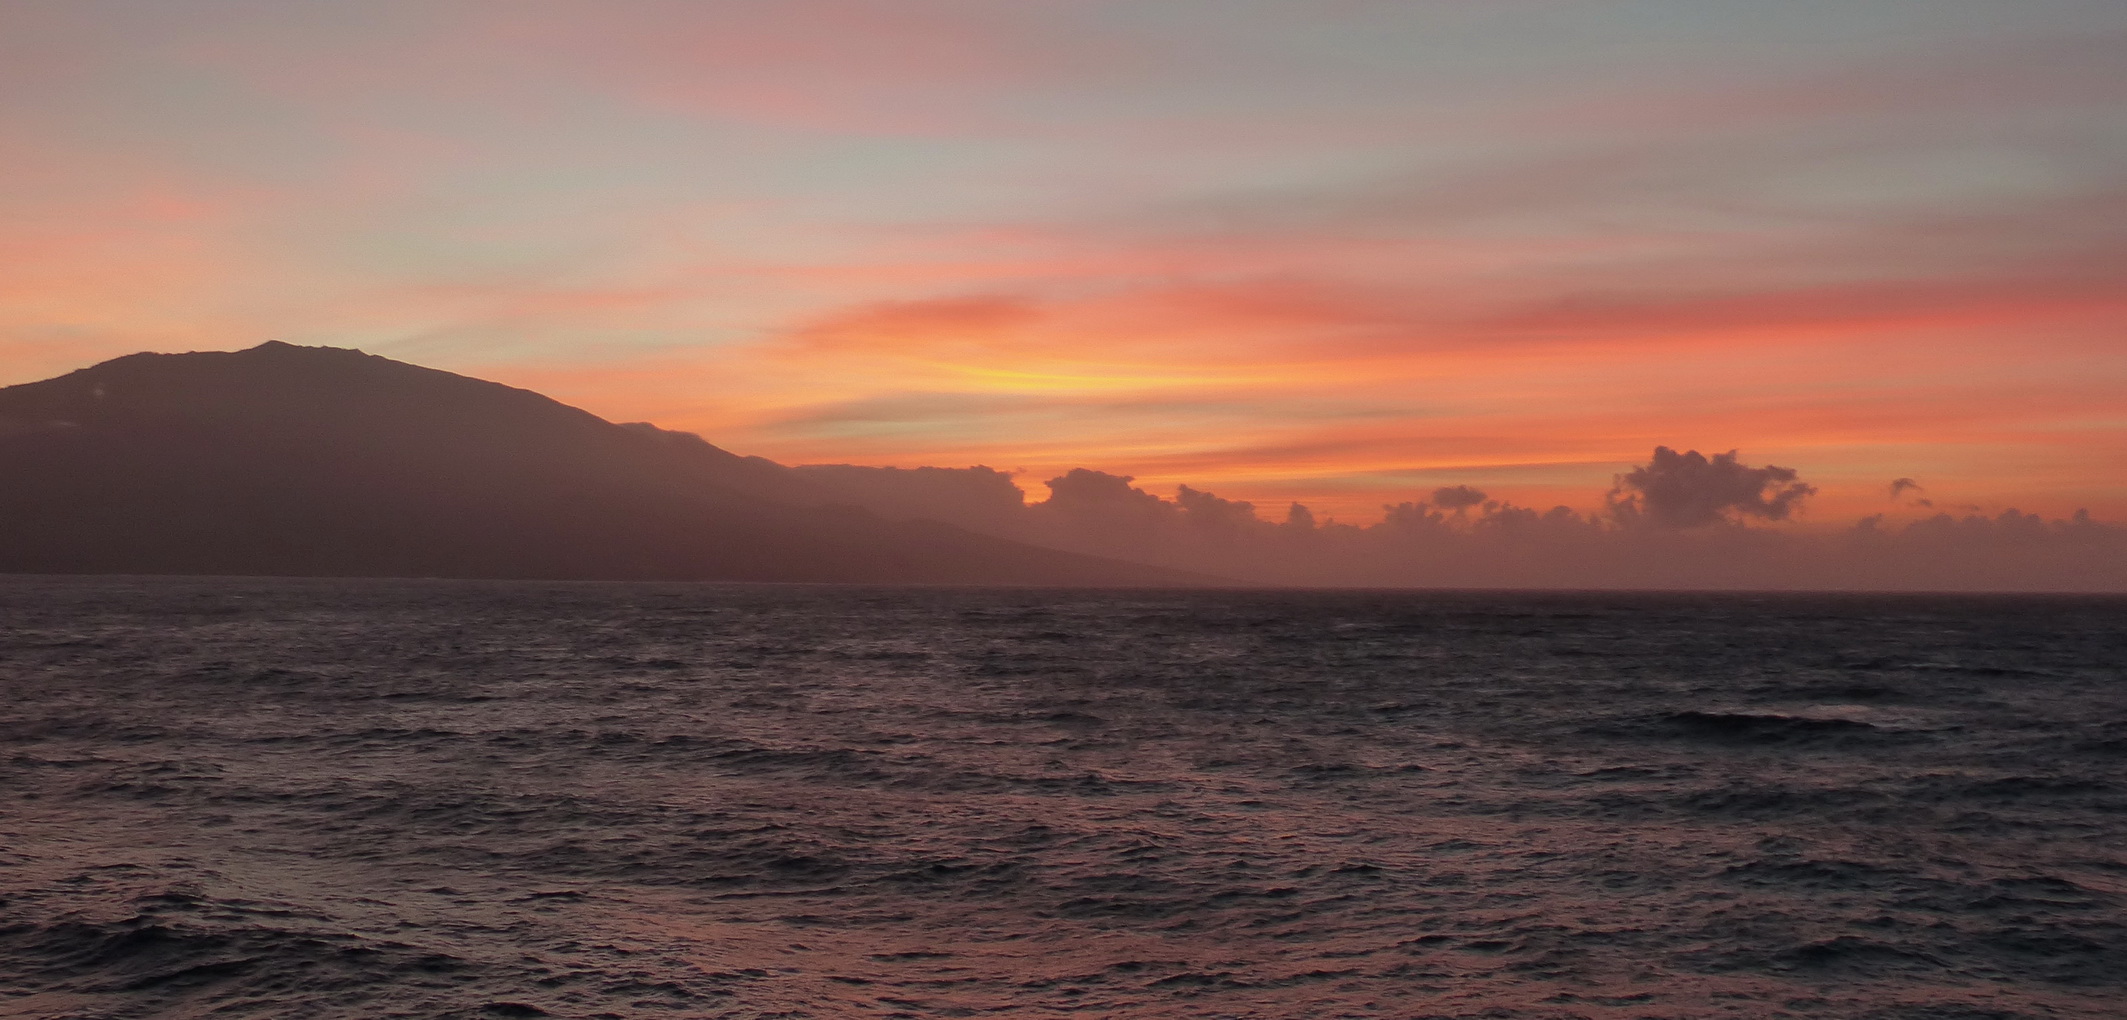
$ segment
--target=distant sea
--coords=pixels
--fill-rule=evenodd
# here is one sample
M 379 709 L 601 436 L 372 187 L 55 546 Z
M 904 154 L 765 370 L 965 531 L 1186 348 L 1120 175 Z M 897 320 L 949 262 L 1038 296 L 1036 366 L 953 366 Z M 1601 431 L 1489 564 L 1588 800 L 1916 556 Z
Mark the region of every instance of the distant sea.
M 0 577 L 0 1016 L 45 1018 L 710 1017 L 1840 1018 L 1959 1020 L 2127 1015 L 2127 600 L 2112 598 L 993 590 L 774 586 Z

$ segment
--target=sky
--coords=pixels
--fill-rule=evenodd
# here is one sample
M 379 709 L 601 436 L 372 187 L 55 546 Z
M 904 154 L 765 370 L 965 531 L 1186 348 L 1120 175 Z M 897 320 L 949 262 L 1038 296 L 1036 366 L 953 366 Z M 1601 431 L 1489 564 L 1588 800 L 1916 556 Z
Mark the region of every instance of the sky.
M 1192 487 L 1359 524 L 1443 486 L 1466 484 L 1523 505 L 1588 507 L 1659 445 L 1792 468 L 1814 488 L 1798 527 L 1964 508 L 2127 520 L 2127 5 L 2114 0 L 1460 0 L 969 0 L 609 0 L 599 3 L 0 0 L 0 385 L 36 380 L 129 352 L 242 349 L 270 339 L 344 347 L 528 387 L 618 421 L 649 421 L 784 462 L 997 467 L 1030 492 L 1073 466 L 1132 476 L 1150 492 Z

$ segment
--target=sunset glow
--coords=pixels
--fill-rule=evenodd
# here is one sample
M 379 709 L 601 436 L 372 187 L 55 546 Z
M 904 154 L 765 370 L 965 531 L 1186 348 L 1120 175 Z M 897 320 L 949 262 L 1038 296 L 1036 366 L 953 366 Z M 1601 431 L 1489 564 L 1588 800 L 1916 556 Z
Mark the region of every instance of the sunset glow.
M 1272 509 L 1294 499 L 1347 522 L 1459 482 L 1522 505 L 1586 507 L 1657 444 L 1794 467 L 1819 488 L 1804 524 L 1921 513 L 1887 486 L 1910 476 L 1936 507 L 2127 516 L 2127 9 L 2116 2 L 1500 3 L 467 3 L 317 5 L 256 2 L 7 4 L 0 15 L 0 386 L 139 350 L 243 349 L 268 339 L 360 349 L 535 389 L 617 421 L 648 421 L 781 462 L 998 467 L 1039 499 L 1043 481 L 1076 466 L 1129 475 L 1155 493 L 1185 484 Z

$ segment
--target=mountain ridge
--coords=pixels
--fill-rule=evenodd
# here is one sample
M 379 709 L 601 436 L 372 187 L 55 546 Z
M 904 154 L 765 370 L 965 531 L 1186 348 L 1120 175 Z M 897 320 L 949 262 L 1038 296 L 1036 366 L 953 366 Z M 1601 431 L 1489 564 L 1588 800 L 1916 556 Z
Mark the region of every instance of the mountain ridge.
M 1216 579 L 1014 542 L 935 522 L 890 520 L 847 506 L 773 461 L 734 454 L 697 437 L 639 423 L 617 424 L 531 391 L 342 348 L 302 347 L 274 341 L 242 351 L 128 355 L 46 380 L 0 390 L 0 572 L 151 573 L 1080 585 L 1194 585 Z

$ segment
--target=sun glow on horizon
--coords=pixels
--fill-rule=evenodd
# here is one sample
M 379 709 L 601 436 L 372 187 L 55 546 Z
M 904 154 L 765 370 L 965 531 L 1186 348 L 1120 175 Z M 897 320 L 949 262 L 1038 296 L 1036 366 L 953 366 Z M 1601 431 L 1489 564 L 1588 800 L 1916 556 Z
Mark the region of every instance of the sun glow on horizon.
M 1250 5 L 1243 15 L 1212 2 L 887 6 L 816 0 L 757 7 L 426 4 L 386 0 L 341 17 L 244 0 L 181 12 L 130 0 L 0 10 L 0 202 L 0 384 L 24 382 L 138 350 L 232 349 L 266 338 L 353 348 L 533 388 L 615 420 L 646 420 L 783 462 L 1004 467 L 1030 492 L 1072 466 L 1130 475 L 1166 495 L 1177 485 L 1364 522 L 1439 485 L 1469 484 L 1524 505 L 1587 507 L 1657 444 L 1793 466 L 1821 489 L 1808 511 L 1817 522 L 1920 510 L 1885 497 L 1892 478 L 1920 477 L 1946 506 L 2127 518 L 2127 190 L 2127 8 L 2069 0 L 2000 7 L 1875 0 L 1829 7 L 1740 4 Z

